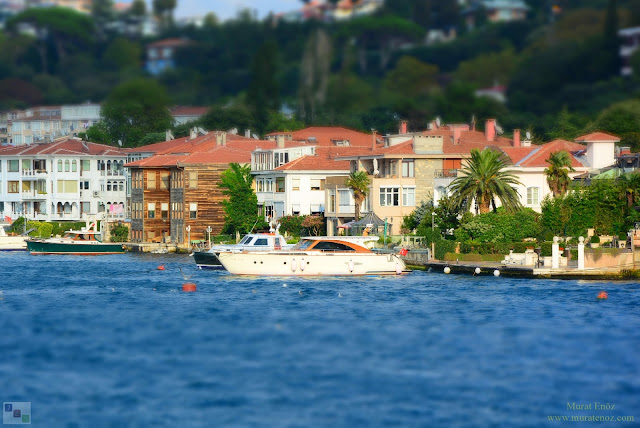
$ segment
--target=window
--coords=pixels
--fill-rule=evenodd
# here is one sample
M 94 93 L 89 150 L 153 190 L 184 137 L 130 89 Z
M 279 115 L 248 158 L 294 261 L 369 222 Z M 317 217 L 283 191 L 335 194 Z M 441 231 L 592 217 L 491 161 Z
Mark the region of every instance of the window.
M 8 160 L 8 172 L 19 172 L 19 161 L 17 160 Z
M 347 245 L 342 243 L 327 241 L 318 241 L 316 245 L 312 248 L 316 250 L 329 251 L 343 251 L 354 252 L 355 250 Z
M 22 162 L 22 169 L 23 171 L 32 169 L 31 168 L 30 163 L 30 161 L 26 159 L 23 159 Z
M 350 190 L 340 190 L 338 191 L 339 195 L 339 201 L 340 211 L 347 211 L 351 204 Z
M 77 161 L 75 160 L 73 160 L 71 166 L 71 171 L 73 172 L 77 172 Z
M 9 181 L 8 184 L 8 193 L 19 193 L 19 181 Z
M 70 162 L 69 160 L 65 160 L 64 163 L 64 171 L 66 172 L 70 172 Z
M 402 177 L 415 177 L 414 168 L 414 160 L 404 160 L 402 163 Z
M 334 213 L 336 209 L 336 194 L 335 190 L 331 190 L 329 194 L 329 212 Z
M 267 246 L 268 244 L 268 240 L 265 238 L 258 238 L 253 244 L 253 246 Z
M 539 205 L 539 188 L 537 187 L 531 187 L 527 188 L 527 205 Z
M 155 203 L 148 203 L 147 211 L 148 213 L 146 218 L 153 219 L 155 218 L 155 213 L 156 205 Z
M 190 219 L 197 219 L 197 203 L 190 203 L 189 205 L 190 209 L 189 216 Z
M 169 173 L 164 172 L 160 174 L 161 183 L 160 181 L 160 189 L 167 190 L 165 189 L 169 189 Z
M 273 211 L 274 213 L 273 206 L 271 205 L 267 205 L 263 208 L 265 208 L 265 216 L 269 218 L 272 218 L 273 216 Z
M 189 172 L 189 187 L 193 189 L 197 188 L 198 180 L 198 175 L 197 171 L 193 171 Z
M 89 190 L 89 181 L 81 181 L 80 184 L 80 189 L 83 190 Z
M 107 183 L 107 191 L 112 191 L 112 183 L 113 182 L 109 181 Z
M 413 187 L 403 187 L 402 201 L 402 205 L 405 206 L 415 206 L 415 188 Z
M 62 172 L 63 170 L 63 162 L 62 160 L 58 160 L 57 166 L 57 170 L 58 172 Z
M 167 203 L 162 203 L 161 206 L 161 218 L 164 219 L 168 219 L 169 204 Z
M 323 179 L 311 179 L 311 190 L 324 190 L 325 180 Z
M 285 181 L 284 177 L 277 177 L 276 180 L 276 192 L 278 192 L 280 193 L 285 191 Z
M 297 191 L 301 190 L 300 189 L 300 179 L 292 179 L 292 190 Z
M 399 206 L 399 187 L 380 187 L 380 206 Z
M 156 172 L 154 171 L 150 171 L 148 172 L 147 173 L 147 189 L 155 189 L 156 187 Z
M 84 171 L 89 171 L 90 169 L 90 161 L 88 160 L 81 160 L 80 165 L 81 172 Z
M 60 193 L 76 193 L 76 192 L 78 188 L 78 181 L 74 180 L 58 180 L 57 183 L 57 192 Z

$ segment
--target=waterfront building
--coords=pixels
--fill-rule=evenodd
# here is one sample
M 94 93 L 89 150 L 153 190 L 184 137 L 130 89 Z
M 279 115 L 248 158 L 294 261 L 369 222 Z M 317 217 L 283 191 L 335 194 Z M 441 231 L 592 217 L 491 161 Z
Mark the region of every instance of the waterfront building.
M 340 127 L 311 127 L 288 133 L 273 133 L 266 136 L 267 140 L 276 142 L 275 147 L 267 150 L 258 149 L 253 152 L 251 158 L 251 169 L 255 179 L 259 210 L 264 214 L 265 220 L 276 219 L 286 215 L 322 215 L 326 210 L 326 199 L 325 194 L 327 177 L 339 176 L 345 178 L 349 175 L 349 163 L 343 160 L 338 162 L 335 158 L 364 150 L 371 145 L 372 135 Z
M 51 221 L 66 220 L 80 221 L 97 216 L 104 217 L 108 215 L 114 218 L 123 218 L 126 211 L 125 173 L 123 166 L 127 158 L 126 153 L 118 148 L 84 141 L 77 138 L 66 138 L 54 142 L 19 146 L 0 147 L 0 216 L 15 219 L 21 216 L 31 220 Z
M 189 137 L 174 139 L 148 146 L 128 150 L 131 159 L 138 158 L 125 165 L 131 175 L 131 242 L 168 242 L 180 244 L 190 241 L 203 241 L 222 232 L 225 214 L 221 201 L 225 198 L 219 185 L 221 174 L 228 169 L 230 163 L 250 164 L 252 150 L 257 148 L 266 149 L 275 147 L 275 141 L 263 141 L 218 131 L 201 134 L 193 130 Z

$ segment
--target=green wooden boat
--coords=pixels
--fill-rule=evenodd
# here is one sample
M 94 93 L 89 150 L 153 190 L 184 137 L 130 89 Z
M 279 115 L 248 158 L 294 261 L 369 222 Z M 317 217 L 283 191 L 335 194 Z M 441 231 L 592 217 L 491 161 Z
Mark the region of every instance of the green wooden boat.
M 70 230 L 66 232 L 64 236 L 60 238 L 36 239 L 27 240 L 27 245 L 28 251 L 32 254 L 62 254 L 85 255 L 99 255 L 125 253 L 122 244 L 116 243 L 103 243 L 95 236 L 101 233 L 94 230 L 95 224 L 87 230 L 83 229 L 79 231 Z

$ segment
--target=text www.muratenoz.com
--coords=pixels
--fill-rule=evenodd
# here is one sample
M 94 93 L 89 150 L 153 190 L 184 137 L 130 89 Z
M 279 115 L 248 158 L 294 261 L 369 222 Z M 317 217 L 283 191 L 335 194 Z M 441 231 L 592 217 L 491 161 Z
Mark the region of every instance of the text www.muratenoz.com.
M 633 416 L 613 416 L 579 415 L 574 415 L 572 416 L 547 416 L 548 421 L 557 422 L 633 422 L 635 421 Z

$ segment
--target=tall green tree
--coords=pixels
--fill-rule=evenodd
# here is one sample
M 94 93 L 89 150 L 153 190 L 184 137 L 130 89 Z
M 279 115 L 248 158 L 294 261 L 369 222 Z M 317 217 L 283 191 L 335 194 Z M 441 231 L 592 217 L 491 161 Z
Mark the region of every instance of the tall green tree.
M 355 204 L 355 219 L 356 221 L 360 219 L 360 211 L 363 200 L 364 201 L 370 190 L 369 187 L 370 183 L 371 183 L 367 173 L 364 171 L 354 171 L 356 172 L 351 172 L 348 178 L 344 184 L 353 191 L 354 198 Z
M 257 204 L 257 197 L 253 190 L 252 185 L 253 177 L 251 173 L 250 165 L 242 165 L 235 163 L 231 163 L 228 169 L 222 173 L 219 185 L 223 194 L 229 198 L 222 201 L 225 212 L 225 216 L 224 233 L 234 233 L 239 232 L 243 234 L 249 233 L 258 219 Z
M 461 170 L 459 175 L 452 183 L 450 187 L 453 206 L 458 209 L 466 209 L 475 200 L 480 213 L 488 213 L 493 205 L 495 211 L 495 199 L 499 199 L 503 207 L 509 212 L 518 211 L 521 207 L 519 194 L 515 187 L 521 184 L 513 173 L 507 170 L 507 164 L 501 153 L 486 147 L 484 150 L 472 149 L 471 156 L 467 161 L 467 165 Z
M 549 187 L 552 192 L 554 197 L 565 195 L 568 190 L 571 180 L 568 173 L 575 170 L 574 169 L 571 164 L 571 157 L 567 151 L 560 151 L 551 153 L 549 157 L 546 161 L 549 165 L 544 171 Z
M 166 30 L 173 24 L 173 12 L 177 5 L 177 0 L 153 0 L 153 3 L 152 3 L 154 14 L 158 19 L 161 23 L 162 27 Z
M 274 40 L 269 40 L 260 48 L 253 61 L 251 67 L 251 81 L 247 90 L 247 104 L 250 108 L 254 116 L 258 130 L 261 134 L 264 133 L 269 121 L 269 112 L 280 109 L 280 90 L 277 77 L 278 73 L 278 47 Z
M 173 120 L 169 110 L 170 104 L 170 99 L 165 89 L 154 80 L 142 78 L 138 78 L 120 85 L 113 90 L 102 105 L 101 114 L 112 143 L 122 140 L 124 147 L 135 147 L 146 134 L 154 132 L 162 132 L 171 127 Z

